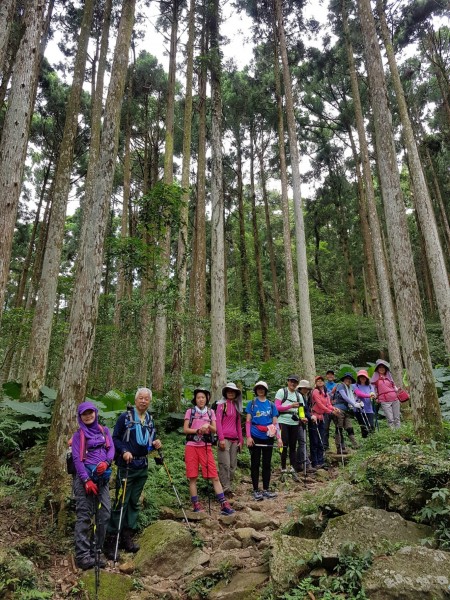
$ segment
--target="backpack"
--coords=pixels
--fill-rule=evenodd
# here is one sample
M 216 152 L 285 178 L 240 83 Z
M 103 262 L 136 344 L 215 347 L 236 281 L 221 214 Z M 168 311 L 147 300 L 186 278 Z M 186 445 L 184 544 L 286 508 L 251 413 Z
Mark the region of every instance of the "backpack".
M 211 433 L 200 436 L 196 433 L 194 434 L 186 434 L 186 442 L 193 441 L 197 442 L 202 441 L 206 444 L 210 443 L 210 444 L 214 445 L 218 445 L 217 444 L 218 439 L 216 434 Z M 195 415 L 196 411 L 196 407 L 194 407 L 189 410 L 191 410 L 188 427 L 191 428 Z M 212 410 L 209 408 L 207 408 L 207 412 L 210 424 L 212 421 Z
M 66 470 L 68 474 L 72 475 L 76 475 L 76 469 L 74 463 L 72 451 L 72 445 L 73 435 L 68 442 L 68 449 L 66 453 Z M 87 453 L 85 435 L 82 429 L 79 429 L 80 439 L 80 459 L 83 463 L 86 459 Z M 105 438 L 104 448 L 109 450 L 110 444 L 109 437 L 105 434 L 104 427 L 99 424 L 100 429 Z

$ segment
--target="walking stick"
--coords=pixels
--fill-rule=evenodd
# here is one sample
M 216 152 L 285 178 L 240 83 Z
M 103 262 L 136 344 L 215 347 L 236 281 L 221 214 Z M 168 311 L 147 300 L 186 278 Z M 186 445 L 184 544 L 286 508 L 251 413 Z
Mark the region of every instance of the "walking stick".
M 119 519 L 118 529 L 116 542 L 114 556 L 114 567 L 116 566 L 118 553 L 119 542 L 121 531 L 123 516 L 124 505 L 127 485 L 127 481 L 129 472 L 129 465 L 128 463 L 125 472 L 125 476 L 121 483 L 122 491 L 120 492 L 121 500 L 121 505 Z
M 192 534 L 195 534 L 195 531 L 192 529 L 181 500 L 179 494 L 172 478 L 169 470 L 165 461 L 163 453 L 161 449 L 158 449 L 157 451 L 167 474 L 169 481 L 171 484 L 175 495 L 181 510 L 183 514 L 184 520 L 189 529 Z
M 343 432 L 344 431 L 343 428 L 338 427 L 337 429 L 340 440 L 340 450 L 341 456 L 342 466 L 345 467 L 344 457 L 343 450 L 344 437 Z
M 94 569 L 95 600 L 98 600 L 98 591 L 100 584 L 100 554 L 101 550 L 98 541 L 98 511 L 101 507 L 101 501 L 94 496 L 93 500 L 94 502 L 94 517 L 93 538 L 93 542 L 94 558 L 95 562 Z M 99 483 L 99 492 L 100 490 L 100 481 Z

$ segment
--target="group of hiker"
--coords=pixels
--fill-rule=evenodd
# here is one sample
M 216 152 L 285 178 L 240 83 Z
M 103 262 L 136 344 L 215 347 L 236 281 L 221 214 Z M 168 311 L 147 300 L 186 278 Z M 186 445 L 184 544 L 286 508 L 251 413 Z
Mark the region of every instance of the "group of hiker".
M 223 387 L 221 399 L 210 406 L 211 395 L 209 390 L 200 387 L 194 390 L 192 404 L 185 412 L 183 431 L 186 436 L 185 465 L 193 511 L 202 513 L 203 509 L 198 497 L 197 484 L 200 466 L 203 479 L 211 480 L 222 515 L 232 515 L 234 511 L 228 500 L 234 496 L 232 489 L 238 455 L 244 444 L 241 416 L 245 418 L 246 444 L 250 452 L 250 467 L 254 501 L 276 498 L 277 494 L 270 488 L 272 455 L 275 442 L 281 453 L 281 472 L 298 480 L 298 473 L 312 475 L 320 468 L 326 468 L 325 451 L 329 449 L 330 426 L 334 423 L 336 450 L 340 455 L 347 454 L 345 432 L 354 448 L 358 447 L 351 419 L 357 419 L 363 439 L 375 430 L 378 406 L 382 406 L 388 425 L 392 428 L 400 427 L 400 403 L 388 363 L 380 358 L 370 379 L 366 370 L 359 370 L 355 379 L 349 371 L 337 382 L 333 369 L 315 377 L 314 385 L 294 374 L 287 376 L 287 385 L 276 392 L 274 402 L 268 399 L 269 388 L 266 382 L 258 380 L 253 389 L 255 397 L 243 406 L 241 390 L 232 381 Z M 138 388 L 134 405 L 119 416 L 112 433 L 98 422 L 98 410 L 91 401 L 80 404 L 77 412 L 79 428 L 72 438 L 72 455 L 74 467 L 73 491 L 76 503 L 75 552 L 77 565 L 82 569 L 105 566 L 102 549 L 106 558 L 117 561 L 119 548 L 135 553 L 139 548 L 134 539 L 136 530 L 140 496 L 148 476 L 148 454 L 155 449 L 163 462 L 161 441 L 156 438 L 156 429 L 149 408 L 153 393 L 147 388 Z M 117 464 L 116 498 L 112 511 L 109 490 L 112 460 Z M 211 448 L 217 442 L 218 468 Z M 95 523 L 94 537 L 90 534 L 92 519 Z M 291 466 L 287 470 L 287 457 Z

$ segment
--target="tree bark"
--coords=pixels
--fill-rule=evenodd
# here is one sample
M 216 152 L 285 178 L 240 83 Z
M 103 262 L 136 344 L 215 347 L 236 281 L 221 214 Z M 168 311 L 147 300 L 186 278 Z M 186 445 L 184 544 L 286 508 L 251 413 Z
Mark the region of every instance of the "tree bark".
M 384 209 L 389 239 L 390 256 L 402 343 L 412 392 L 411 397 L 414 427 L 417 434 L 422 440 L 430 440 L 442 434 L 442 420 L 432 368 L 410 242 L 397 162 L 392 125 L 392 117 L 388 103 L 387 91 L 380 49 L 377 37 L 375 23 L 369 0 L 357 0 L 359 19 L 363 36 L 371 102 L 374 118 L 376 148 Z
M 39 389 L 44 385 L 48 359 L 59 272 L 65 229 L 65 219 L 69 192 L 74 150 L 78 126 L 78 117 L 85 72 L 88 45 L 94 7 L 94 0 L 86 0 L 80 32 L 71 90 L 67 101 L 65 126 L 59 150 L 52 189 L 52 208 L 48 228 L 48 236 L 49 242 L 46 247 L 34 315 L 21 393 L 23 398 L 29 401 L 38 401 Z
M 242 142 L 240 132 L 235 132 L 235 137 L 237 157 L 237 187 L 238 205 L 239 227 L 239 237 L 238 241 L 241 281 L 241 307 L 243 323 L 243 328 L 242 332 L 244 345 L 244 355 L 246 360 L 250 360 L 251 356 L 251 340 L 250 311 L 250 301 L 248 263 L 247 252 L 245 238 L 245 222 L 243 188 L 242 159 Z
M 192 315 L 192 334 L 191 369 L 193 374 L 202 375 L 205 371 L 205 355 L 206 341 L 204 332 L 207 311 L 206 300 L 206 220 L 205 216 L 206 204 L 206 126 L 207 104 L 206 90 L 207 82 L 207 68 L 206 61 L 202 60 L 198 80 L 199 121 L 198 138 L 197 175 L 197 191 L 192 251 L 192 262 L 190 282 L 190 304 Z M 208 50 L 206 18 L 207 10 L 205 0 L 203 6 L 203 24 L 201 38 L 200 56 L 205 56 Z
M 286 112 L 291 160 L 292 182 L 295 217 L 299 298 L 300 334 L 302 354 L 303 371 L 308 381 L 313 381 L 315 374 L 315 363 L 311 314 L 310 306 L 305 233 L 299 164 L 299 157 L 292 89 L 282 12 L 282 0 L 274 0 L 280 45 L 280 51 L 283 68 L 283 78 L 285 90 Z
M 123 0 L 122 8 L 112 66 L 109 88 L 105 108 L 97 166 L 97 174 L 91 189 L 92 196 L 87 198 L 82 240 L 77 263 L 77 271 L 70 317 L 69 331 L 65 347 L 59 385 L 40 482 L 42 488 L 57 489 L 57 484 L 63 476 L 63 472 L 67 440 L 76 425 L 76 408 L 78 403 L 84 400 L 87 381 L 92 355 L 98 311 L 98 304 L 102 272 L 104 239 L 107 224 L 114 172 L 117 155 L 121 107 L 124 91 L 131 37 L 134 22 L 135 0 Z
M 174 123 L 176 72 L 176 61 L 178 30 L 179 11 L 180 5 L 179 0 L 173 0 L 173 4 L 168 82 L 168 93 L 166 119 L 166 130 L 164 164 L 164 183 L 169 186 L 173 184 Z M 152 371 L 152 387 L 154 391 L 159 392 L 163 391 L 165 368 L 167 329 L 167 308 L 165 303 L 158 301 L 156 308 L 156 313 L 154 329 Z M 165 298 L 165 289 L 168 284 L 170 263 L 171 227 L 167 223 L 162 246 L 162 256 L 159 268 L 162 285 L 157 296 Z
M 219 0 L 212 0 L 209 4 L 208 19 L 211 45 L 210 52 L 211 102 L 212 117 L 211 130 L 211 151 L 212 155 L 211 192 L 212 213 L 211 218 L 211 394 L 212 398 L 218 397 L 220 388 L 226 381 L 226 340 L 225 317 L 225 270 L 224 209 L 222 155 L 222 110 L 221 87 L 221 63 L 219 41 L 219 29 L 220 17 Z
M 280 158 L 281 202 L 283 224 L 283 238 L 285 265 L 286 281 L 286 293 L 289 312 L 289 320 L 291 344 L 291 352 L 292 362 L 296 369 L 300 371 L 301 365 L 301 345 L 299 331 L 299 326 L 292 255 L 291 236 L 290 232 L 291 228 L 289 210 L 287 166 L 285 148 L 284 119 L 284 112 L 282 100 L 278 48 L 278 37 L 275 17 L 274 19 L 274 72 L 277 107 L 277 123 L 278 143 Z
M 270 360 L 270 351 L 268 335 L 268 321 L 265 292 L 264 289 L 264 280 L 262 271 L 261 252 L 256 207 L 255 179 L 254 172 L 254 149 L 255 145 L 254 134 L 254 126 L 250 125 L 250 188 L 252 215 L 252 222 L 254 246 L 254 250 L 257 278 L 258 306 L 260 318 L 263 356 L 264 361 Z
M 180 410 L 182 394 L 182 377 L 183 355 L 185 335 L 185 319 L 187 272 L 188 222 L 189 212 L 189 182 L 191 151 L 193 99 L 192 89 L 193 77 L 195 30 L 195 0 L 190 0 L 188 22 L 187 62 L 186 69 L 186 88 L 183 135 L 183 151 L 181 184 L 183 189 L 182 202 L 180 213 L 180 222 L 176 269 L 176 278 L 178 286 L 178 293 L 175 308 L 175 317 L 172 332 L 173 353 L 172 358 L 172 375 L 173 379 L 171 404 L 168 408 L 175 411 Z
M 264 165 L 264 155 L 263 150 L 261 147 L 259 152 L 257 152 L 259 160 L 261 186 L 264 206 L 267 238 L 269 253 L 272 281 L 273 294 L 274 298 L 276 322 L 278 331 L 282 332 L 281 305 L 279 291 L 278 280 L 273 239 L 268 200 L 266 177 Z
M 435 294 L 436 303 L 442 327 L 446 351 L 450 356 L 450 287 L 448 275 L 432 204 L 409 115 L 404 93 L 393 50 L 382 2 L 377 0 L 376 5 L 381 27 L 382 35 L 389 63 L 391 76 L 398 105 L 404 142 L 406 147 L 411 181 L 413 190 L 414 204 L 422 233 L 428 265 Z
M 3 80 L 5 73 L 5 66 L 10 33 L 13 20 L 14 11 L 15 11 L 16 0 L 3 0 L 0 6 L 0 80 Z
M 402 365 L 402 359 L 397 331 L 397 323 L 394 304 L 391 292 L 390 281 L 385 252 L 383 246 L 383 239 L 375 200 L 375 196 L 363 115 L 353 50 L 350 38 L 346 5 L 346 0 L 342 0 L 342 10 L 343 24 L 353 101 L 363 170 L 364 190 L 367 205 L 373 250 L 385 330 L 391 370 L 396 381 L 402 381 L 403 370 Z
M 440 216 L 440 221 L 444 234 L 443 236 L 447 253 L 447 256 L 450 256 L 450 231 L 449 220 L 445 208 L 439 182 L 428 147 L 424 143 L 424 149 L 427 165 L 429 168 L 433 185 L 434 193 Z
M 0 213 L 2 217 L 0 221 L 0 321 L 2 315 L 8 278 L 15 221 L 21 191 L 31 119 L 34 105 L 40 59 L 39 47 L 45 24 L 45 2 L 41 0 L 30 0 L 27 6 L 25 18 L 26 29 L 21 41 L 17 55 L 14 68 L 0 143 Z

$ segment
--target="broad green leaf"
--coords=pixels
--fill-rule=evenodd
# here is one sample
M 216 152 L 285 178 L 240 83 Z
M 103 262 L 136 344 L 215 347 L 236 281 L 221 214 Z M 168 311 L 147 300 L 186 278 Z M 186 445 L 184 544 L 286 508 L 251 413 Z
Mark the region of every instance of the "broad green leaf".
M 41 386 L 40 390 L 44 397 L 48 398 L 51 400 L 55 400 L 57 396 L 57 390 L 50 388 L 46 386 Z
M 36 421 L 25 421 L 19 425 L 19 430 L 22 431 L 34 429 L 38 429 L 49 428 L 50 424 L 48 423 L 40 423 Z
M 0 403 L 0 407 L 8 408 L 12 410 L 17 413 L 25 415 L 32 416 L 42 419 L 50 419 L 51 415 L 50 410 L 43 402 L 19 402 L 15 400 L 5 400 Z

